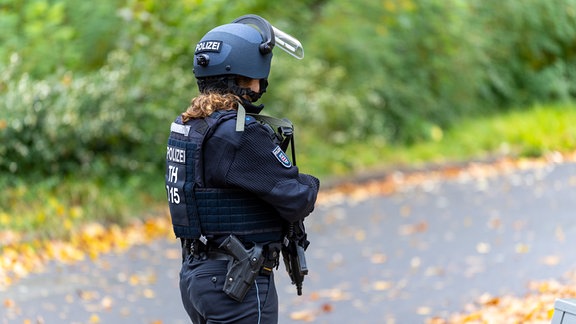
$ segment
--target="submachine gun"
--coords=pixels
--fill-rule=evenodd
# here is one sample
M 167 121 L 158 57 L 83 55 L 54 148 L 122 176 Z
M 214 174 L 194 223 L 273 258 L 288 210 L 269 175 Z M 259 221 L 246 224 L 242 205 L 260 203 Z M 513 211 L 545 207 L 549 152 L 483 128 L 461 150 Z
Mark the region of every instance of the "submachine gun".
M 282 248 L 282 253 L 284 264 L 293 284 L 296 286 L 298 296 L 302 295 L 302 284 L 304 280 L 304 276 L 308 275 L 308 270 L 306 262 L 305 251 L 310 243 L 307 239 L 307 234 L 305 233 L 303 221 L 300 221 L 296 223 L 289 224 L 286 236 L 285 236 Z
M 281 251 L 286 270 L 292 282 L 296 287 L 298 295 L 302 295 L 302 286 L 305 276 L 309 273 L 306 262 L 305 251 L 310 243 L 307 239 L 303 220 L 293 223 L 287 224 L 284 237 Z M 287 119 L 280 119 L 263 115 L 255 114 L 248 114 L 263 124 L 267 124 L 274 129 L 279 141 L 279 145 L 285 153 L 290 145 L 292 160 L 292 164 L 296 167 L 296 159 L 293 128 L 293 124 Z

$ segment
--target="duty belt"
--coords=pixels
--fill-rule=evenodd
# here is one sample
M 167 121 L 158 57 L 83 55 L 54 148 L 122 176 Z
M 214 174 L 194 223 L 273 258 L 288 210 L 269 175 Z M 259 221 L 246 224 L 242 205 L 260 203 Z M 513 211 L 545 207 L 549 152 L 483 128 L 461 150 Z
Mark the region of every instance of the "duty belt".
M 222 260 L 233 261 L 235 258 L 228 251 L 221 249 L 218 245 L 209 243 L 205 244 L 196 239 L 181 239 L 182 247 L 182 257 L 183 262 L 191 257 L 198 260 L 204 260 L 208 259 L 215 260 Z M 265 275 L 270 275 L 273 269 L 278 267 L 281 247 L 281 243 L 270 243 L 264 246 L 264 253 L 263 253 L 265 260 L 260 270 L 260 274 Z
M 228 253 L 217 246 L 219 245 L 211 244 L 205 244 L 196 239 L 182 239 L 182 245 L 183 251 L 182 251 L 184 259 L 185 259 L 191 255 L 196 258 L 205 258 L 209 254 L 214 255 L 218 254 L 223 255 L 228 255 Z

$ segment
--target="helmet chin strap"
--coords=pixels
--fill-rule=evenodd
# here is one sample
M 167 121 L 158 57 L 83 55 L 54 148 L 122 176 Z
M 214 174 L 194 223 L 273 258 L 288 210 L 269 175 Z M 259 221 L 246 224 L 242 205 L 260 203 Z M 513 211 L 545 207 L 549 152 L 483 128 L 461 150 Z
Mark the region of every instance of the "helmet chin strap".
M 259 114 L 265 106 L 263 104 L 255 105 L 252 103 L 258 101 L 265 92 L 269 82 L 265 79 L 260 79 L 260 92 L 256 92 L 248 88 L 238 86 L 233 78 L 228 78 L 228 86 L 231 91 L 239 97 L 241 98 L 241 102 L 244 107 L 248 113 Z M 250 98 L 249 101 L 246 97 Z
M 241 103 L 245 108 L 248 113 L 256 114 L 260 113 L 264 106 L 263 104 L 255 105 L 252 103 L 259 100 L 263 93 L 265 93 L 268 83 L 266 79 L 260 79 L 260 92 L 256 92 L 248 88 L 241 87 L 237 85 L 235 76 L 221 76 L 223 77 L 197 79 L 197 81 L 200 92 L 210 92 L 214 91 L 220 93 L 228 93 L 230 92 L 236 95 L 241 99 Z

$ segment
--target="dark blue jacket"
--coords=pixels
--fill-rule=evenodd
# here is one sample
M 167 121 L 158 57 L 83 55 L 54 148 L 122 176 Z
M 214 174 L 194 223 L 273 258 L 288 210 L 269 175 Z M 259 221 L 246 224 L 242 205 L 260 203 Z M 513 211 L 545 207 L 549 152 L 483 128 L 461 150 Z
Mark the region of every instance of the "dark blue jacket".
M 300 173 L 297 167 L 281 159 L 287 158 L 285 152 L 278 151 L 279 145 L 273 130 L 257 121 L 252 116 L 247 116 L 244 131 L 236 132 L 236 118 L 232 118 L 225 121 L 218 126 L 211 137 L 206 140 L 204 146 L 204 182 L 205 187 L 228 188 L 238 188 L 254 194 L 277 210 L 278 215 L 289 222 L 293 222 L 303 219 L 313 211 L 319 188 L 319 180 L 313 176 Z M 228 114 L 236 114 L 235 110 L 223 113 L 222 118 Z

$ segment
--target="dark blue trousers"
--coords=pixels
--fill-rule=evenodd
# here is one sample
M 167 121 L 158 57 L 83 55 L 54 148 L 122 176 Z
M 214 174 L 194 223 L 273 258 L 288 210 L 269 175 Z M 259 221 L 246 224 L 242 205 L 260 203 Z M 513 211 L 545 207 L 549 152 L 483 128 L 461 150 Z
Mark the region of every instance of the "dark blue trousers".
M 278 298 L 274 282 L 273 274 L 269 276 L 258 276 L 254 284 L 242 302 L 238 302 L 226 295 L 222 290 L 226 276 L 228 260 L 214 260 L 208 259 L 200 260 L 189 257 L 182 265 L 180 276 L 180 289 L 184 307 L 194 324 L 222 324 L 226 323 L 251 324 L 276 324 L 278 320 Z

